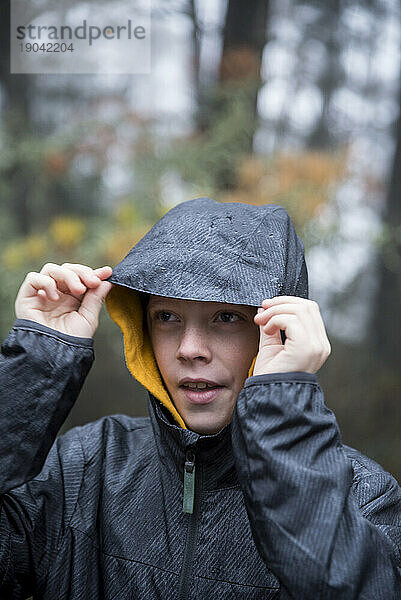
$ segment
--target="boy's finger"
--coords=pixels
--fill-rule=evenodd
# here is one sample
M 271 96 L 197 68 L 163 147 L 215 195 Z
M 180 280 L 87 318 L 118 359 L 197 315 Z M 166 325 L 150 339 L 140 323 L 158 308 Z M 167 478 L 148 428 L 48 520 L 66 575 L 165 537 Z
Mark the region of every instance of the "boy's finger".
M 105 277 L 106 271 L 102 271 L 103 267 L 95 270 L 90 267 L 86 265 L 78 264 L 64 263 L 61 268 L 69 270 L 77 274 L 77 276 L 81 278 L 82 283 L 88 287 L 94 287 L 100 284 L 101 277 Z
M 297 304 L 307 302 L 311 302 L 310 300 L 302 298 L 298 296 L 278 296 L 271 298 L 267 298 L 262 301 L 261 304 L 264 308 L 274 305 L 284 303 L 292 303 Z
M 105 266 L 101 267 L 94 269 L 94 274 L 95 272 L 97 276 L 103 279 L 104 278 L 108 278 L 111 274 L 113 269 L 109 266 Z
M 78 309 L 78 313 L 83 316 L 89 320 L 90 315 L 93 318 L 97 319 L 103 302 L 109 292 L 113 286 L 113 284 L 109 282 L 101 282 L 99 286 L 95 289 L 92 289 L 88 291 L 82 301 L 80 308 Z
M 56 281 L 57 287 L 59 290 L 65 293 L 69 293 L 81 295 L 86 292 L 86 286 L 81 280 L 79 274 L 73 269 L 63 267 L 53 263 L 48 263 L 41 269 L 40 274 L 44 274 L 50 276 Z
M 259 351 L 262 347 L 271 346 L 276 346 L 278 345 L 282 346 L 282 341 L 281 336 L 279 330 L 275 332 L 270 334 L 266 333 L 264 329 L 265 325 L 259 325 Z M 257 314 L 261 314 L 265 310 L 262 308 L 258 308 Z

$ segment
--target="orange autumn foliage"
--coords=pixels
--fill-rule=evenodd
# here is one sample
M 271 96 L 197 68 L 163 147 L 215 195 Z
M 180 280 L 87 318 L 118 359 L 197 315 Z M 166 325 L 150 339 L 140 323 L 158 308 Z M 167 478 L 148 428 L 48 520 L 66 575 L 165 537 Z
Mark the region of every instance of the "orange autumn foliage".
M 244 158 L 238 166 L 236 188 L 223 194 L 221 198 L 223 202 L 240 202 L 258 205 L 276 203 L 286 207 L 298 226 L 303 226 L 311 219 L 317 216 L 322 207 L 329 201 L 332 192 L 344 176 L 347 162 L 346 152 L 335 153 L 314 152 L 310 151 L 297 153 L 281 152 L 270 160 L 252 156 Z

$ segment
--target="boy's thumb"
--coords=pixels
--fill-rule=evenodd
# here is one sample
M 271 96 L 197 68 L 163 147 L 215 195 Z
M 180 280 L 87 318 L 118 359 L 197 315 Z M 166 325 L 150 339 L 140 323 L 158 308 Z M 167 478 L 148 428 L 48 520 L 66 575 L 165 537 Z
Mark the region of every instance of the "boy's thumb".
M 88 290 L 85 295 L 81 304 L 80 310 L 86 310 L 95 315 L 98 315 L 101 309 L 103 302 L 113 286 L 111 282 L 102 281 L 97 288 L 93 288 Z

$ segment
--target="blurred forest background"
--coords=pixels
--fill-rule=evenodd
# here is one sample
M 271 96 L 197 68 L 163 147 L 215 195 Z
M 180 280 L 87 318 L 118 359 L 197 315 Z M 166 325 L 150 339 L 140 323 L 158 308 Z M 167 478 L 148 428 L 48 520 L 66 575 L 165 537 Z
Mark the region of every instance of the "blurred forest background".
M 306 246 L 310 280 L 310 297 L 319 303 L 333 351 L 318 375 L 329 407 L 335 411 L 345 443 L 360 449 L 381 463 L 401 481 L 400 322 L 401 290 L 401 86 L 401 6 L 399 0 L 336 1 L 260 0 L 152 0 L 152 70 L 150 75 L 11 75 L 9 63 L 9 1 L 0 4 L 0 334 L 4 340 L 15 320 L 14 301 L 27 272 L 40 270 L 46 262 L 115 266 L 141 237 L 171 206 L 190 198 L 206 195 L 222 202 L 277 203 L 287 208 Z M 69 428 L 112 413 L 147 414 L 147 394 L 126 370 L 121 333 L 103 308 L 95 343 L 96 360 L 79 398 L 60 433 Z

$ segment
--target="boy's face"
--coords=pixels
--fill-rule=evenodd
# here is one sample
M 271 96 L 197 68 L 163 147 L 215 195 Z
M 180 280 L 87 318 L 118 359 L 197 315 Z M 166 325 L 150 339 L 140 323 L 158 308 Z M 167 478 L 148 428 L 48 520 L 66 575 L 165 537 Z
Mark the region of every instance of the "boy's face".
M 173 299 L 151 294 L 147 309 L 147 324 L 156 360 L 165 384 L 174 404 L 189 429 L 202 434 L 216 433 L 231 421 L 232 415 L 237 398 L 247 376 L 252 360 L 258 351 L 259 341 L 259 327 L 252 321 L 257 309 L 249 306 L 221 303 Z M 210 381 L 219 386 L 214 389 L 189 387 L 188 382 L 182 381 L 188 379 Z

